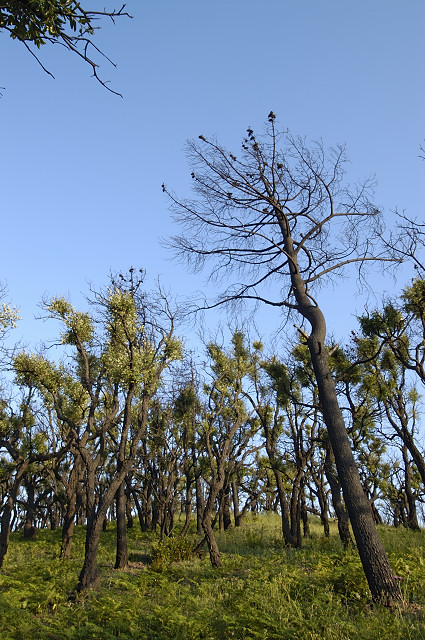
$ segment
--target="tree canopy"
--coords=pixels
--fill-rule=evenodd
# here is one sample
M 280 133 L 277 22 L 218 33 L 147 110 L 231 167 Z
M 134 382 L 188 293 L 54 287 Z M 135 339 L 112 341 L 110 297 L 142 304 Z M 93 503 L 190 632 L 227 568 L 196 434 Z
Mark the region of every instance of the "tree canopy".
M 47 43 L 54 44 L 59 44 L 78 56 L 91 67 L 94 77 L 109 90 L 116 94 L 98 74 L 99 63 L 93 58 L 97 55 L 103 57 L 113 64 L 109 57 L 92 41 L 96 30 L 101 27 L 96 22 L 103 17 L 108 17 L 113 21 L 118 17 L 124 16 L 131 17 L 125 10 L 125 3 L 118 10 L 114 9 L 100 11 L 84 7 L 76 0 L 9 0 L 0 5 L 0 29 L 9 33 L 11 38 L 20 41 L 35 58 L 40 65 L 49 75 L 53 75 L 44 65 L 39 57 L 37 50 Z

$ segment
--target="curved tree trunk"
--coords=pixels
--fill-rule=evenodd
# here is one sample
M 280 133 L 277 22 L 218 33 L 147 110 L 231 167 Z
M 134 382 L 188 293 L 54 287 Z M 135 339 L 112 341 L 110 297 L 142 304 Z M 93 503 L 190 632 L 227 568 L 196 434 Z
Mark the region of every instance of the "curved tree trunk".
M 306 286 L 299 271 L 297 256 L 290 236 L 282 221 L 282 229 L 284 237 L 285 251 L 288 256 L 292 285 L 297 304 L 297 309 L 310 324 L 312 330 L 307 342 L 316 379 L 323 418 L 327 428 L 343 493 L 364 571 L 374 600 L 389 603 L 401 600 L 401 593 L 385 551 L 376 529 L 369 501 L 364 492 L 339 404 L 332 374 L 329 366 L 327 350 L 325 346 L 326 324 L 323 313 L 307 293 Z
M 319 396 L 325 421 L 334 453 L 338 474 L 361 560 L 373 599 L 390 603 L 401 599 L 400 591 L 381 541 L 377 532 L 369 502 L 364 492 L 347 433 L 342 413 L 339 407 L 333 379 L 328 363 L 328 359 L 324 344 L 324 320 L 322 314 L 316 309 L 315 317 L 321 315 L 322 323 L 317 322 L 309 339 L 308 343 L 319 392 Z
M 210 557 L 211 564 L 213 568 L 217 568 L 221 567 L 222 562 L 220 553 L 214 534 L 211 521 L 212 516 L 212 512 L 210 508 L 206 507 L 204 511 L 202 522 L 202 528 L 204 533 L 208 548 Z

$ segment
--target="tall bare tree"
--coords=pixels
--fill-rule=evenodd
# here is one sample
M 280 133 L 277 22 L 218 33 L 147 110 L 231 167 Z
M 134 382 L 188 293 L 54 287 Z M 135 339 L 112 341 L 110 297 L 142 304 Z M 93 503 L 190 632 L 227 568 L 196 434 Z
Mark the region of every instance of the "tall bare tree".
M 175 218 L 182 228 L 182 234 L 169 241 L 177 255 L 198 271 L 208 261 L 211 265 L 211 277 L 215 282 L 235 276 L 215 304 L 245 300 L 260 302 L 298 314 L 310 325 L 307 341 L 316 378 L 323 417 L 327 427 L 344 496 L 364 570 L 374 600 L 392 602 L 400 599 L 400 591 L 375 526 L 369 503 L 363 490 L 340 408 L 328 359 L 325 317 L 314 294 L 317 286 L 332 278 L 339 279 L 348 265 L 357 265 L 360 280 L 364 279 L 367 262 L 385 264 L 393 259 L 381 242 L 382 228 L 381 215 L 370 199 L 373 185 L 370 181 L 352 188 L 344 182 L 345 150 L 340 147 L 326 151 L 319 141 L 308 147 L 306 141 L 276 128 L 274 112 L 269 113 L 266 134 L 258 139 L 250 127 L 238 157 L 215 142 L 200 135 L 200 142 L 188 142 L 188 154 L 193 166 L 192 175 L 195 195 L 194 199 L 180 199 L 163 187 L 172 200 Z

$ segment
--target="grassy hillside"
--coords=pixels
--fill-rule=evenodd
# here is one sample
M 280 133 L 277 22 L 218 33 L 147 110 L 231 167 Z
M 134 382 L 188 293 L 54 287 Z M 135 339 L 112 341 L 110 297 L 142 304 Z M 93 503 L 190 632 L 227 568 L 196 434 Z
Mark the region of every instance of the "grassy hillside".
M 76 602 L 69 601 L 69 595 L 76 584 L 83 558 L 84 530 L 77 527 L 72 560 L 59 561 L 60 531 L 40 531 L 35 541 L 25 542 L 20 534 L 13 534 L 8 555 L 0 575 L 0 615 L 2 640 L 111 640 L 117 638 L 128 640 L 214 640 L 218 639 L 299 640 L 425 640 L 425 533 L 386 528 L 381 531 L 390 560 L 402 587 L 405 600 L 403 608 L 392 612 L 371 603 L 357 552 L 342 550 L 335 529 L 329 541 L 323 538 L 319 525 L 312 525 L 313 535 L 300 550 L 285 549 L 282 545 L 278 517 L 264 515 L 247 521 L 244 527 L 217 536 L 224 560 L 222 569 L 212 571 L 207 555 L 177 562 L 169 562 L 171 551 L 157 546 L 153 534 L 142 534 L 136 524 L 129 532 L 130 568 L 124 572 L 113 571 L 115 544 L 113 525 L 102 536 L 100 555 L 101 584 L 99 589 L 89 593 Z M 157 550 L 157 559 L 152 567 L 148 564 L 153 548 Z

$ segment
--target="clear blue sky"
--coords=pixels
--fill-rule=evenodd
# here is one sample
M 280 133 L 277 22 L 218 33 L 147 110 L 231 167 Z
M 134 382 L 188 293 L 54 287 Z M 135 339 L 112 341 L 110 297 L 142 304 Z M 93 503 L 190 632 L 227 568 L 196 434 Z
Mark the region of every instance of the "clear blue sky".
M 190 183 L 184 152 L 185 139 L 214 133 L 224 145 L 236 149 L 248 125 L 260 130 L 271 108 L 277 115 L 282 126 L 312 138 L 322 137 L 326 146 L 345 142 L 351 159 L 350 177 L 353 181 L 376 173 L 378 184 L 375 198 L 391 222 L 391 209 L 405 209 L 409 216 L 423 218 L 425 189 L 425 163 L 418 158 L 420 144 L 425 137 L 425 5 L 423 0 L 359 0 L 352 2 L 337 0 L 180 0 L 129 0 L 126 6 L 135 19 L 104 25 L 96 41 L 118 65 L 116 70 L 105 61 L 99 71 L 124 98 L 112 95 L 91 79 L 89 68 L 59 47 L 44 46 L 39 55 L 56 79 L 48 77 L 19 43 L 11 41 L 7 34 L 0 34 L 0 85 L 4 87 L 0 108 L 2 126 L 0 164 L 2 228 L 0 279 L 8 285 L 10 300 L 20 308 L 23 319 L 16 334 L 33 345 L 52 336 L 52 328 L 34 320 L 42 296 L 65 295 L 78 306 L 91 281 L 98 287 L 106 284 L 109 271 L 144 267 L 153 281 L 157 274 L 176 296 L 201 288 L 202 281 L 174 263 L 158 239 L 172 231 L 168 204 L 161 190 L 162 181 L 182 196 L 189 195 Z M 335 291 L 322 292 L 330 330 L 343 339 L 355 325 L 352 314 L 361 309 L 361 300 L 353 298 L 353 283 L 347 282 Z M 262 314 L 272 330 L 278 326 L 279 316 Z M 402 285 L 389 282 L 386 290 L 397 290 Z M 96 8 L 95 0 L 81 2 Z M 209 323 L 213 326 L 217 319 L 211 314 Z

